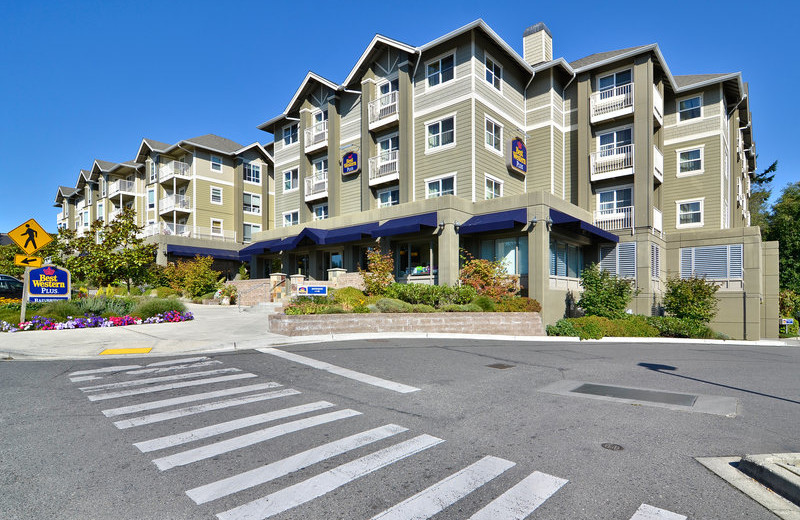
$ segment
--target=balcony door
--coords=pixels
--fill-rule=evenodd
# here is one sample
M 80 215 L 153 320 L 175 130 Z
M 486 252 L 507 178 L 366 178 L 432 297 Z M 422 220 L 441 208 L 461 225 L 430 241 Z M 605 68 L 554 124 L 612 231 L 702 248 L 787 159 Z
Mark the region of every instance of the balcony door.
M 630 153 L 629 147 L 632 143 L 632 128 L 626 128 L 599 135 L 599 149 L 601 157 L 608 157 L 620 154 Z
M 602 77 L 598 78 L 598 91 L 605 93 L 600 98 L 610 97 L 619 94 L 616 88 L 631 84 L 632 78 L 632 72 L 629 68 L 628 70 L 622 71 Z
M 598 192 L 598 209 L 605 214 L 612 214 L 624 211 L 623 208 L 628 208 L 632 206 L 632 187 L 625 187 Z

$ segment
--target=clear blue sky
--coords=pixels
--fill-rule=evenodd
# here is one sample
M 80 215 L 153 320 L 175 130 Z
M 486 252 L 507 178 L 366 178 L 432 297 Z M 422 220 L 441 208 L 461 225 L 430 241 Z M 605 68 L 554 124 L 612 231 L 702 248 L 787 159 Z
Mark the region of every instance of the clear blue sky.
M 773 192 L 800 177 L 796 130 L 800 117 L 800 84 L 796 20 L 800 10 L 790 2 L 709 1 L 649 2 L 458 2 L 316 2 L 100 1 L 39 2 L 32 0 L 5 3 L 0 41 L 0 152 L 0 231 L 7 232 L 33 216 L 48 230 L 54 230 L 57 209 L 52 207 L 58 185 L 74 186 L 80 169 L 89 168 L 95 158 L 116 162 L 132 160 L 143 136 L 169 143 L 212 132 L 241 143 L 268 142 L 272 138 L 255 126 L 281 112 L 309 69 L 338 83 L 343 80 L 376 32 L 417 46 L 481 17 L 520 54 L 523 29 L 542 20 L 554 34 L 554 55 L 571 61 L 596 52 L 658 42 L 673 75 L 741 71 L 749 84 L 760 171 L 777 158 L 780 162 Z

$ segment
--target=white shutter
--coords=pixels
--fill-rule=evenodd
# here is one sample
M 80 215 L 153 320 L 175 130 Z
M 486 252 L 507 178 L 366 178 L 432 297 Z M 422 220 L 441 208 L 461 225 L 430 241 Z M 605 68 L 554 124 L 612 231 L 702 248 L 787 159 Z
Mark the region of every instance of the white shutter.
M 685 279 L 692 277 L 693 273 L 693 248 L 680 248 L 680 277 Z
M 723 279 L 727 278 L 728 272 L 728 246 L 704 246 L 694 248 L 694 272 L 695 276 L 709 279 Z
M 566 255 L 567 253 L 565 244 L 559 243 L 557 247 L 557 276 L 567 277 L 567 260 Z
M 600 268 L 607 271 L 615 275 L 617 274 L 616 250 L 614 246 L 606 245 L 602 245 L 600 248 Z
M 556 251 L 557 247 L 556 242 L 550 241 L 550 276 L 557 276 L 556 261 Z
M 626 243 L 621 243 L 617 245 L 618 263 L 618 276 L 622 278 L 636 278 L 636 242 L 628 242 Z
M 729 279 L 739 279 L 743 278 L 743 244 L 734 244 L 729 246 Z
M 655 244 L 651 244 L 651 277 L 656 280 L 660 279 L 660 261 L 661 251 L 660 246 Z

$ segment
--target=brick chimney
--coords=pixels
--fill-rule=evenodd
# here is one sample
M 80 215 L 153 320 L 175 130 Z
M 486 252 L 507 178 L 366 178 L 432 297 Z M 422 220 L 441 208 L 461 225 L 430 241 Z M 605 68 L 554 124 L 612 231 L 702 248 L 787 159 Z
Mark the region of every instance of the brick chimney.
M 542 21 L 527 28 L 524 32 L 523 37 L 523 57 L 526 62 L 532 65 L 552 60 L 552 35 L 548 27 Z

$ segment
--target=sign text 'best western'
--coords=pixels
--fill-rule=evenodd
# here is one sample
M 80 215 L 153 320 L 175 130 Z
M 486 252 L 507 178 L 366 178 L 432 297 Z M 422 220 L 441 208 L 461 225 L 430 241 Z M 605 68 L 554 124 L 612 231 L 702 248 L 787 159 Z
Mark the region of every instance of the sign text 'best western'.
M 524 175 L 527 173 L 527 149 L 524 142 L 521 138 L 513 138 L 511 141 L 507 155 L 507 167 L 512 171 Z
M 28 300 L 36 302 L 44 302 L 52 300 L 65 299 L 70 299 L 71 281 L 71 276 L 68 270 L 52 265 L 47 265 L 40 268 L 30 270 L 27 274 L 27 284 Z

